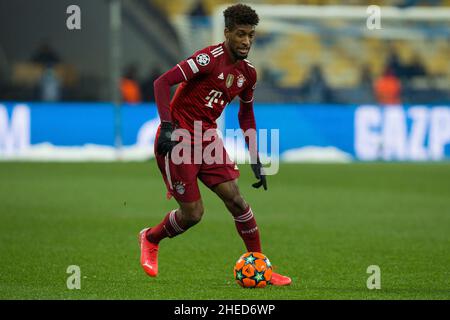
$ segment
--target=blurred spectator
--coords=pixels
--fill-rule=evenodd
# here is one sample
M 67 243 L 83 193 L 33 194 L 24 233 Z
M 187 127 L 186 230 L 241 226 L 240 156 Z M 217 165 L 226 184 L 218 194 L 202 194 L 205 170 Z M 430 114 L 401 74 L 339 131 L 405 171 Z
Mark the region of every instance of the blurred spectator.
M 192 17 L 203 17 L 207 16 L 207 13 L 202 0 L 198 0 L 194 5 L 191 10 L 189 14 Z
M 190 21 L 193 27 L 196 28 L 201 27 L 205 27 L 209 26 L 209 19 L 208 14 L 205 8 L 204 4 L 202 0 L 197 0 L 192 7 L 192 8 L 189 13 Z
M 61 62 L 61 60 L 59 56 L 47 42 L 42 42 L 40 46 L 38 47 L 36 52 L 32 55 L 31 61 L 35 63 L 40 64 L 46 67 L 51 67 Z
M 42 74 L 37 85 L 39 98 L 41 101 L 48 102 L 55 102 L 61 100 L 62 88 L 61 81 L 58 76 L 55 69 L 55 65 L 59 64 L 61 61 L 60 57 L 47 41 L 43 40 L 37 48 L 31 58 L 31 62 L 41 65 L 43 68 Z
M 405 68 L 405 73 L 408 78 L 422 77 L 427 75 L 426 69 L 420 57 L 417 53 L 413 58 L 410 64 L 406 65 Z
M 362 65 L 364 66 L 360 69 L 359 84 L 359 89 L 361 97 L 365 100 L 366 104 L 374 101 L 373 88 L 373 79 L 371 71 L 368 65 Z
M 376 80 L 374 84 L 374 92 L 377 99 L 378 103 L 383 104 L 401 104 L 401 83 L 399 79 L 393 72 L 391 68 L 387 67 L 383 75 Z
M 153 84 L 154 82 L 162 73 L 158 68 L 154 67 L 149 70 L 150 71 L 148 75 L 141 84 L 141 89 L 143 101 L 148 102 L 153 102 L 155 101 L 154 92 L 154 88 Z
M 265 66 L 262 66 L 261 69 L 261 75 L 260 77 L 262 81 L 273 87 L 277 87 L 278 85 L 276 79 L 277 77 L 276 72 L 275 72 L 271 69 Z
M 58 102 L 61 98 L 61 83 L 58 77 L 54 68 L 49 65 L 43 72 L 39 85 L 40 99 L 45 102 Z
M 127 67 L 127 68 L 121 80 L 120 89 L 121 89 L 122 101 L 129 103 L 138 103 L 142 101 L 142 97 L 140 88 L 137 79 L 137 68 L 134 64 Z
M 306 102 L 311 103 L 328 103 L 332 102 L 331 90 L 327 83 L 322 71 L 321 67 L 318 65 L 314 65 L 310 70 L 309 75 L 303 84 L 302 91 Z
M 404 78 L 405 76 L 405 69 L 398 56 L 398 55 L 395 50 L 391 48 L 387 58 L 387 68 L 394 74 L 398 77 L 400 78 Z
M 404 66 L 405 71 L 404 74 L 404 78 L 400 79 L 403 85 L 403 92 L 406 93 L 407 97 L 411 97 L 410 93 L 415 93 L 414 82 L 418 77 L 424 79 L 429 86 L 432 86 L 431 79 L 433 78 L 428 76 L 426 69 L 422 61 L 420 56 L 416 54 L 410 63 Z

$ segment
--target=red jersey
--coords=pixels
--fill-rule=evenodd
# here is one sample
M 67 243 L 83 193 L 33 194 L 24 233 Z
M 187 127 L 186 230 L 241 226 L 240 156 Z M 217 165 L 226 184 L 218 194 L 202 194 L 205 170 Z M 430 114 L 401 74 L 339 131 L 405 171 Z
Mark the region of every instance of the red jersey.
M 221 114 L 225 107 L 238 95 L 243 102 L 250 103 L 253 99 L 253 94 L 256 84 L 257 75 L 255 68 L 247 59 L 237 60 L 234 64 L 225 47 L 224 42 L 218 45 L 210 46 L 195 53 L 190 57 L 176 65 L 181 71 L 185 81 L 179 85 L 173 98 L 170 104 L 171 117 L 174 123 L 177 127 L 187 129 L 192 134 L 194 130 L 194 121 L 202 121 L 203 131 L 213 128 L 217 128 L 216 120 Z

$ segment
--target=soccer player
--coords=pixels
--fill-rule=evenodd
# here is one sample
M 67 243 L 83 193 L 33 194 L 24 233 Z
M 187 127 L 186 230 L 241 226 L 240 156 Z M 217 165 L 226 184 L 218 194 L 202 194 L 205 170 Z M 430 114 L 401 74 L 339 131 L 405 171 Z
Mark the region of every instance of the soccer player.
M 158 225 L 142 230 L 139 235 L 141 251 L 141 265 L 149 276 L 156 277 L 158 272 L 157 255 L 160 241 L 165 238 L 171 238 L 181 234 L 200 221 L 204 211 L 197 180 L 198 178 L 221 199 L 234 218 L 236 228 L 248 251 L 253 252 L 262 252 L 258 227 L 251 207 L 243 198 L 238 188 L 237 181 L 239 174 L 238 168 L 229 158 L 222 144 L 220 150 L 223 154 L 222 161 L 211 163 L 202 159 L 199 164 L 191 154 L 193 160 L 180 163 L 173 161 L 173 155 L 180 141 L 171 138 L 174 130 L 182 129 L 190 135 L 189 146 L 194 149 L 200 145 L 201 151 L 205 151 L 209 144 L 223 142 L 217 136 L 208 141 L 195 142 L 196 128 L 195 122 L 201 121 L 200 137 L 204 131 L 217 128 L 216 120 L 221 114 L 223 110 L 236 96 L 240 97 L 239 123 L 242 130 L 256 129 L 253 107 L 253 94 L 256 84 L 256 71 L 253 65 L 246 59 L 255 36 L 255 28 L 259 21 L 258 15 L 250 6 L 237 4 L 227 8 L 224 12 L 225 24 L 225 41 L 217 45 L 210 46 L 197 52 L 162 75 L 154 82 L 155 98 L 161 122 L 155 141 L 155 152 L 157 163 L 166 185 L 169 199 L 173 195 L 180 207 L 170 211 Z M 255 147 L 251 147 L 249 143 L 250 139 L 245 138 L 252 158 L 252 169 L 258 181 L 252 185 L 256 188 L 264 187 L 267 191 L 266 178 Z M 270 284 L 279 286 L 291 284 L 291 279 L 274 272 Z M 170 102 L 170 87 L 180 83 L 179 86 Z

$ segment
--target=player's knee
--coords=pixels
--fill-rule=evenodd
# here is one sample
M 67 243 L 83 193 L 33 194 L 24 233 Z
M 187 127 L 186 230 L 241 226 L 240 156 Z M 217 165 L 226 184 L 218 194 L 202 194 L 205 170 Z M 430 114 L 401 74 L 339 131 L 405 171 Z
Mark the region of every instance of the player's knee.
M 198 223 L 199 223 L 202 218 L 203 214 L 203 210 L 198 209 L 198 210 L 191 211 L 185 216 L 186 222 L 186 223 L 188 226 L 192 226 Z
M 190 213 L 188 216 L 189 221 L 193 224 L 197 224 L 202 219 L 203 213 L 203 208 L 199 209 L 198 209 L 191 212 Z
M 236 194 L 227 199 L 226 202 L 227 206 L 235 209 L 235 211 L 243 211 L 247 208 L 247 204 L 243 198 L 240 194 Z
M 203 205 L 200 203 L 194 203 L 183 207 L 182 210 L 183 219 L 186 225 L 191 226 L 197 224 L 201 219 L 203 215 L 204 211 Z

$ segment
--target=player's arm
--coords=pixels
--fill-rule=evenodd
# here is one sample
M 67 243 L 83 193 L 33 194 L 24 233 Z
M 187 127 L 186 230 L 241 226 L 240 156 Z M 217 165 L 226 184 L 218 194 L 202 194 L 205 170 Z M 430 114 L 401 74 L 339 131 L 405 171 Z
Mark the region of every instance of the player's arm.
M 170 111 L 170 88 L 184 81 L 188 81 L 197 76 L 203 74 L 210 72 L 212 63 L 210 63 L 211 57 L 205 52 L 199 51 L 191 57 L 181 62 L 155 80 L 154 85 L 155 100 L 161 121 L 161 128 L 157 143 L 157 152 L 160 154 L 165 155 L 170 152 L 177 142 L 171 140 L 171 136 L 174 129 Z
M 176 141 L 172 141 L 171 137 L 174 129 L 170 112 L 170 90 L 171 86 L 181 83 L 184 79 L 182 74 L 178 67 L 176 66 L 166 72 L 154 81 L 154 90 L 155 100 L 160 118 L 161 122 L 160 133 L 157 142 L 157 154 L 165 155 L 170 152 L 177 143 Z
M 254 113 L 253 103 L 254 99 L 253 94 L 255 88 L 255 84 L 248 87 L 240 96 L 240 107 L 239 111 L 238 116 L 240 127 L 243 130 L 246 143 L 249 150 L 251 161 L 251 167 L 256 177 L 259 181 L 251 185 L 256 188 L 263 186 L 266 191 L 267 189 L 267 183 L 265 174 L 261 163 L 259 158 L 257 146 L 256 123 Z
M 183 75 L 177 65 L 168 71 L 163 74 L 158 78 L 154 82 L 154 90 L 155 100 L 160 118 L 162 122 L 172 122 L 170 111 L 170 88 L 174 85 L 178 84 L 184 81 Z

